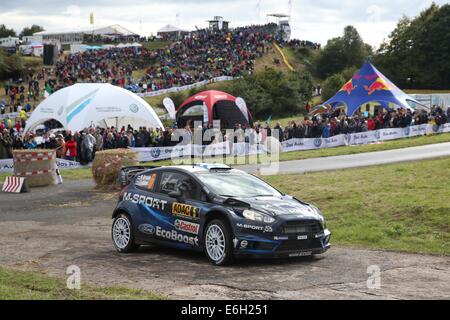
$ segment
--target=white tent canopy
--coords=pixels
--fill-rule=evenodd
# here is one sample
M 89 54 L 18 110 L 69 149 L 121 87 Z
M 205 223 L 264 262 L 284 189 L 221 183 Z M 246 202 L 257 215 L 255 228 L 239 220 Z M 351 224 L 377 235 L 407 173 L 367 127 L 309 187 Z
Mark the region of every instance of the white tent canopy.
M 167 33 L 178 32 L 182 32 L 185 31 L 181 29 L 172 25 L 168 24 L 166 25 L 157 31 L 159 33 Z
M 89 127 L 98 126 L 104 127 L 109 126 L 121 127 L 130 124 L 135 128 L 139 126 L 144 126 L 163 129 L 163 125 L 155 112 L 147 102 L 135 94 L 127 90 L 110 84 L 98 83 L 83 83 L 74 85 L 58 90 L 40 103 L 27 121 L 25 132 L 33 130 L 39 125 L 51 119 L 59 121 L 64 128 L 73 132 L 82 130 Z

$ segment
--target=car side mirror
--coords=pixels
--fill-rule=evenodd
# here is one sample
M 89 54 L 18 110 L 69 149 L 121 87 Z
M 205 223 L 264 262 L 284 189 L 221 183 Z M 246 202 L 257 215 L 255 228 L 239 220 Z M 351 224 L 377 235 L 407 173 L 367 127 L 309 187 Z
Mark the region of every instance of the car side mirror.
M 181 198 L 182 194 L 179 190 L 175 191 L 172 191 L 168 193 L 169 197 L 174 198 L 176 199 Z

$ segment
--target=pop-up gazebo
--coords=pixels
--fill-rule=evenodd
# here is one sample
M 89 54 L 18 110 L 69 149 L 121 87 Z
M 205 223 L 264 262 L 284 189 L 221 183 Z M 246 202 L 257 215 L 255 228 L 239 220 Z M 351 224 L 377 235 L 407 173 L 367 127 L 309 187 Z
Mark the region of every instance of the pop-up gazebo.
M 235 97 L 225 92 L 214 90 L 208 90 L 196 94 L 187 99 L 177 110 L 176 115 L 177 122 L 179 127 L 183 127 L 188 120 L 195 121 L 197 120 L 207 124 L 212 125 L 214 120 L 221 120 L 221 127 L 227 129 L 232 128 L 236 124 L 240 124 L 248 127 L 252 125 L 252 117 L 246 106 L 243 107 L 241 104 L 243 100 Z
M 331 98 L 322 105 L 329 105 L 333 108 L 345 106 L 347 111 L 347 115 L 351 115 L 362 105 L 372 102 L 376 102 L 384 108 L 388 110 L 392 109 L 389 104 L 394 104 L 397 108 L 403 108 L 412 110 L 417 106 L 427 108 L 405 93 L 397 87 L 369 62 L 366 62 L 358 72 Z
M 161 121 L 155 112 L 146 101 L 130 91 L 124 89 L 110 84 L 98 83 L 80 83 L 59 90 L 52 94 L 42 102 L 38 106 L 27 121 L 25 132 L 35 129 L 38 126 L 51 119 L 57 120 L 64 128 L 73 132 L 82 130 L 92 126 L 99 126 L 103 127 L 112 126 L 121 127 L 129 124 L 134 127 L 141 126 L 146 126 L 156 128 L 163 128 Z

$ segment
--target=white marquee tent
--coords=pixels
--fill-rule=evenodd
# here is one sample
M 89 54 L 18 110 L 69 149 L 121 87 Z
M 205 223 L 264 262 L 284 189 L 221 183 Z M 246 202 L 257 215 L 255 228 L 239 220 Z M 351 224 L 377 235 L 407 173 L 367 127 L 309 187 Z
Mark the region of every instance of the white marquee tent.
M 82 130 L 89 127 L 98 126 L 104 127 L 109 126 L 121 127 L 129 124 L 135 128 L 140 126 L 144 126 L 163 129 L 163 125 L 155 112 L 147 102 L 135 94 L 125 89 L 110 84 L 98 83 L 84 83 L 73 85 L 59 90 L 52 94 L 42 102 L 38 106 L 27 121 L 25 132 L 36 129 L 36 127 L 49 120 L 54 119 L 60 122 L 64 128 L 73 132 Z

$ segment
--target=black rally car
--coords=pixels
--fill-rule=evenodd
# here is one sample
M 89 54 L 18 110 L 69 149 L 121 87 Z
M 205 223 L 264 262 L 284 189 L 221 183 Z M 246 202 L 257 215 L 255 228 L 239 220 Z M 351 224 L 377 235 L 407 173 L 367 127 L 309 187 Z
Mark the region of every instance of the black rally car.
M 113 214 L 112 235 L 113 244 L 119 252 L 130 252 L 136 250 L 140 245 L 153 244 L 163 244 L 183 249 L 204 251 L 214 265 L 223 265 L 229 263 L 236 257 L 246 255 L 264 257 L 296 257 L 324 253 L 330 246 L 330 233 L 318 208 L 293 197 L 283 194 L 260 179 L 248 173 L 219 164 L 197 164 L 192 166 L 142 167 L 131 167 L 122 169 L 121 178 L 124 186 Z

